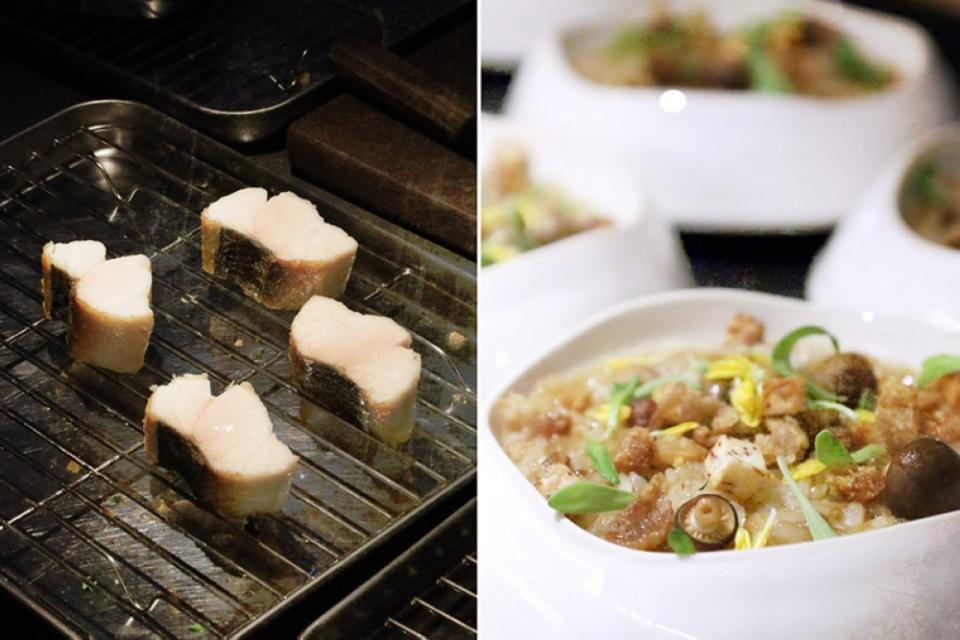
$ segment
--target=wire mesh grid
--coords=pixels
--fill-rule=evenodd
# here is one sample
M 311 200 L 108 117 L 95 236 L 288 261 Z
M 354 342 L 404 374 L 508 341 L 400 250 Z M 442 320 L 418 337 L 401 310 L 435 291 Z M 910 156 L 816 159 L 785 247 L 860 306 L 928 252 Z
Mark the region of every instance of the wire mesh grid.
M 140 20 L 65 12 L 59 0 L 16 0 L 0 11 L 15 31 L 43 44 L 45 55 L 55 54 L 66 64 L 95 71 L 139 97 L 173 112 L 227 139 L 245 142 L 263 137 L 289 121 L 273 111 L 283 110 L 293 117 L 304 111 L 293 104 L 334 77 L 327 55 L 331 41 L 346 35 L 365 36 L 389 46 L 404 42 L 468 3 L 464 0 L 342 0 L 322 3 L 311 0 L 207 0 L 161 20 Z M 60 11 L 36 11 L 45 5 Z M 233 118 L 237 123 L 221 122 Z
M 0 574 L 25 596 L 79 634 L 108 637 L 228 637 L 243 633 L 344 568 L 358 555 L 470 477 L 475 465 L 475 283 L 461 265 L 448 264 L 426 243 L 318 191 L 306 191 L 327 218 L 352 233 L 362 245 L 344 302 L 356 310 L 389 315 L 412 331 L 423 365 L 414 438 L 396 450 L 320 409 L 290 383 L 286 347 L 291 312 L 270 312 L 200 269 L 198 211 L 218 196 L 254 183 L 278 192 L 289 185 L 257 170 L 235 155 L 144 106 L 112 102 L 76 107 L 0 147 L 0 515 Z M 267 406 L 279 437 L 301 458 L 283 513 L 243 527 L 196 506 L 186 486 L 176 476 L 145 461 L 140 420 L 151 385 L 165 383 L 173 374 L 206 371 L 216 388 L 234 381 L 250 381 Z M 151 258 L 154 273 L 153 300 L 156 324 L 144 367 L 137 375 L 121 375 L 72 362 L 66 353 L 64 324 L 42 319 L 38 259 L 43 242 L 100 239 L 112 256 L 143 252 Z
M 387 618 L 383 626 L 370 636 L 370 640 L 383 640 L 395 638 L 414 638 L 418 640 L 446 640 L 475 638 L 477 634 L 477 580 L 476 557 L 474 553 L 468 555 L 449 573 L 441 577 L 423 593 L 414 597 L 406 607 Z

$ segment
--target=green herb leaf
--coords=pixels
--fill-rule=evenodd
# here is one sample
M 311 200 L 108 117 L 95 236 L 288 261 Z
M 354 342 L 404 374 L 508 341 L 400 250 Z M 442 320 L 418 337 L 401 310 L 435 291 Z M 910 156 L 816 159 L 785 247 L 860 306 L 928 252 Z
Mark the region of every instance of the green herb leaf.
M 621 510 L 627 507 L 637 499 L 637 495 L 605 485 L 584 481 L 578 481 L 564 488 L 552 495 L 548 501 L 550 507 L 562 513 L 569 514 L 587 514 Z
M 825 335 L 830 339 L 835 349 L 839 351 L 839 344 L 837 339 L 823 328 L 818 326 L 809 325 L 798 328 L 784 336 L 775 346 L 772 352 L 772 362 L 774 370 L 781 376 L 789 377 L 797 374 L 790 364 L 791 354 L 796 343 L 802 338 L 813 335 Z M 805 383 L 807 394 L 816 399 L 837 402 L 840 398 L 808 380 Z
M 799 505 L 813 539 L 818 540 L 836 537 L 835 533 L 830 526 L 812 504 L 794 479 L 787 465 L 782 456 L 777 456 L 777 463 L 785 481 L 793 493 Z
M 639 376 L 634 376 L 625 383 L 613 383 L 611 391 L 611 405 L 607 428 L 606 437 L 609 437 L 616 429 L 620 420 L 620 410 L 634 395 L 639 385 Z
M 814 400 L 809 403 L 809 407 L 814 408 L 820 408 L 832 410 L 839 413 L 849 420 L 858 420 L 859 418 L 855 411 L 840 403 L 826 400 Z
M 766 43 L 772 24 L 765 22 L 754 26 L 747 30 L 745 37 L 750 50 L 747 60 L 750 87 L 755 90 L 768 93 L 789 93 L 793 91 L 792 83 L 777 63 L 766 51 Z
M 914 198 L 925 204 L 934 205 L 943 203 L 946 199 L 946 195 L 940 185 L 939 175 L 940 171 L 936 163 L 931 160 L 921 161 L 907 176 L 903 189 L 903 197 L 908 198 Z
M 930 357 L 923 361 L 920 375 L 917 382 L 918 386 L 922 388 L 944 376 L 955 372 L 960 371 L 960 356 L 941 354 Z
M 603 443 L 591 438 L 587 440 L 586 447 L 587 452 L 595 468 L 603 477 L 614 485 L 619 484 L 619 475 L 606 446 Z
M 693 541 L 688 534 L 681 529 L 675 526 L 668 534 L 667 539 L 668 544 L 673 551 L 678 555 L 683 556 L 687 556 L 692 555 L 695 551 L 695 546 Z
M 649 397 L 658 389 L 669 384 L 677 382 L 682 382 L 694 390 L 700 390 L 701 386 L 699 381 L 688 376 L 676 375 L 671 375 L 651 380 L 638 387 L 633 394 L 633 399 L 643 399 Z
M 855 82 L 866 87 L 877 88 L 882 86 L 889 80 L 889 74 L 885 69 L 867 60 L 849 38 L 841 37 L 837 43 L 834 53 L 834 63 L 842 75 Z
M 205 634 L 205 629 L 202 625 L 198 624 L 191 624 L 187 629 L 190 634 L 195 635 L 201 635 Z
M 510 215 L 510 225 L 513 231 L 516 245 L 521 251 L 527 251 L 535 247 L 535 243 L 532 242 L 526 232 L 526 226 L 521 205 L 518 203 L 513 206 Z
M 854 462 L 858 464 L 862 464 L 882 454 L 886 451 L 885 447 L 879 444 L 871 444 L 865 446 L 850 454 Z
M 847 466 L 854 464 L 854 460 L 844 444 L 838 440 L 830 430 L 824 429 L 819 432 L 815 439 L 815 451 L 818 460 L 829 468 Z
M 873 389 L 868 387 L 864 389 L 858 402 L 858 409 L 873 412 L 875 412 L 877 407 L 877 396 Z

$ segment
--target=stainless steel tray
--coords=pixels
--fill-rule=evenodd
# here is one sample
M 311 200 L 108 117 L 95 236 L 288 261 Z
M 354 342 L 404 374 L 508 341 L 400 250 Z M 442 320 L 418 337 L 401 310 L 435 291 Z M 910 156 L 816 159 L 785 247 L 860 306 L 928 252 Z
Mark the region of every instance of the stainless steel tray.
M 327 55 L 331 41 L 348 34 L 371 38 L 391 48 L 416 40 L 427 30 L 474 4 L 467 0 L 341 0 L 322 2 L 311 0 L 206 0 L 160 20 L 139 20 L 22 9 L 18 4 L 0 5 L 0 42 L 15 55 L 29 55 L 31 64 L 48 59 L 56 72 L 80 72 L 98 85 L 104 84 L 128 97 L 149 103 L 216 137 L 234 143 L 259 142 L 282 131 L 285 126 L 321 103 L 334 76 Z
M 324 614 L 300 636 L 300 640 L 346 640 L 398 638 L 424 640 L 466 640 L 477 637 L 476 499 L 474 499 L 333 608 Z
M 475 265 L 329 194 L 266 174 L 241 156 L 146 106 L 107 100 L 73 107 L 0 144 L 0 584 L 78 637 L 237 637 L 259 628 L 285 608 L 351 567 L 475 476 Z M 268 311 L 200 270 L 197 213 L 213 199 L 247 184 L 295 191 L 315 202 L 325 217 L 358 238 L 361 249 L 344 300 L 352 308 L 389 315 L 412 331 L 424 364 L 414 438 L 396 451 L 316 407 L 289 383 L 286 344 L 291 313 Z M 198 507 L 178 478 L 145 462 L 140 423 L 149 387 L 177 373 L 205 370 L 218 387 L 232 380 L 249 380 L 263 397 L 280 437 L 302 458 L 284 513 L 253 530 L 223 520 Z M 143 251 L 153 260 L 156 325 L 145 368 L 135 376 L 119 375 L 70 362 L 64 347 L 64 325 L 42 319 L 39 299 L 39 252 L 44 241 L 99 238 L 113 255 Z

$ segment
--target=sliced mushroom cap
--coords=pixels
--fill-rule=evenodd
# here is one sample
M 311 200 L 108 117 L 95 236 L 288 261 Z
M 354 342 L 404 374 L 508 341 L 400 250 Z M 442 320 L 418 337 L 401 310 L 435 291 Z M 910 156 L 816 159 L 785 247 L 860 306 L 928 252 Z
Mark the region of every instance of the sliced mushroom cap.
M 869 389 L 876 393 L 877 387 L 877 380 L 870 362 L 865 357 L 855 353 L 836 353 L 816 365 L 811 372 L 811 378 L 814 382 L 837 395 L 845 405 L 851 408 L 856 408 L 864 391 Z
M 921 437 L 913 441 L 895 455 L 887 471 L 884 497 L 892 512 L 899 517 L 913 519 L 927 517 L 960 509 L 960 456 L 947 444 L 931 438 Z
M 735 537 L 739 522 L 737 511 L 731 502 L 722 496 L 714 494 L 701 494 L 690 499 L 677 510 L 675 524 L 692 539 L 697 549 L 701 551 L 717 550 L 729 546 Z

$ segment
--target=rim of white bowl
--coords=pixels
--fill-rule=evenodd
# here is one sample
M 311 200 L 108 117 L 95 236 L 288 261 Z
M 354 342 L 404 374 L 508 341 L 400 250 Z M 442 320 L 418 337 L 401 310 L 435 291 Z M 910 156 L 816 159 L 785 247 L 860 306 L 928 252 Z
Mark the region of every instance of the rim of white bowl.
M 613 543 L 586 531 L 549 507 L 546 500 L 536 490 L 504 451 L 493 431 L 489 417 L 495 403 L 523 377 L 544 360 L 573 341 L 588 334 L 601 325 L 621 315 L 644 309 L 694 301 L 703 302 L 713 301 L 772 304 L 795 309 L 813 310 L 851 319 L 862 317 L 859 312 L 826 308 L 803 300 L 768 293 L 726 288 L 695 288 L 652 294 L 624 302 L 589 318 L 526 361 L 490 395 L 482 408 L 482 446 L 494 449 L 500 465 L 508 466 L 515 483 L 523 487 L 520 499 L 529 504 L 539 518 L 552 518 L 564 544 L 588 548 L 600 554 L 618 554 L 635 562 L 690 563 L 724 562 L 734 558 L 753 558 L 762 553 L 767 558 L 805 553 L 814 553 L 843 544 L 848 545 L 868 537 L 872 540 L 881 536 L 891 536 L 912 528 L 936 526 L 941 523 L 960 524 L 960 510 L 901 523 L 883 528 L 821 540 L 815 540 L 743 551 L 727 550 L 695 553 L 691 556 L 681 557 L 671 552 L 637 550 Z M 924 327 L 945 335 L 956 333 L 922 320 L 880 314 L 881 322 L 899 327 L 902 332 L 910 328 Z

